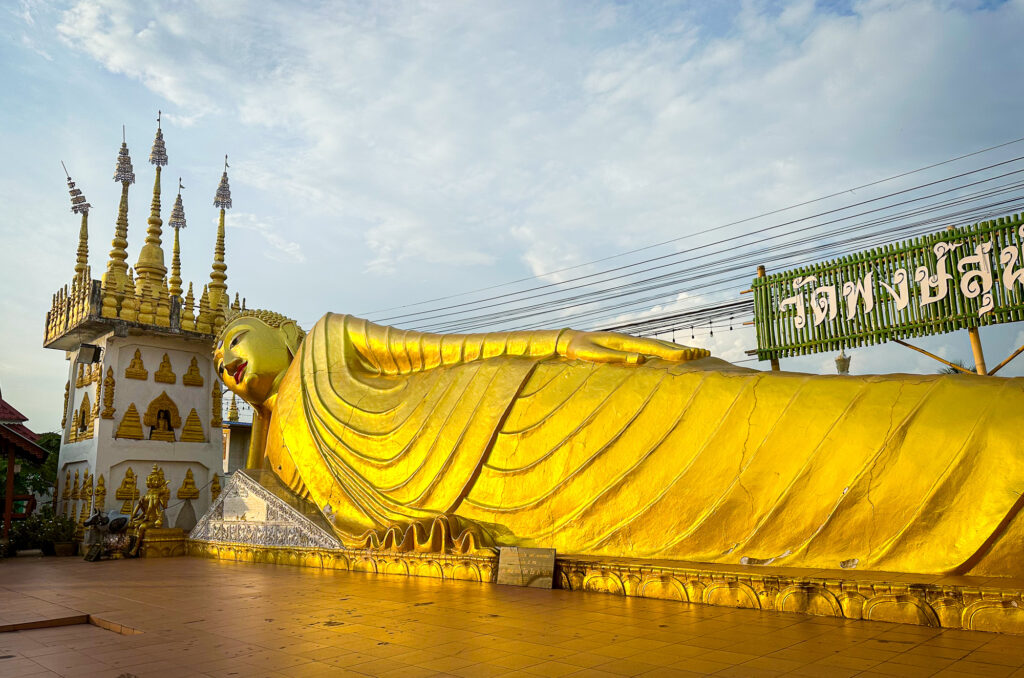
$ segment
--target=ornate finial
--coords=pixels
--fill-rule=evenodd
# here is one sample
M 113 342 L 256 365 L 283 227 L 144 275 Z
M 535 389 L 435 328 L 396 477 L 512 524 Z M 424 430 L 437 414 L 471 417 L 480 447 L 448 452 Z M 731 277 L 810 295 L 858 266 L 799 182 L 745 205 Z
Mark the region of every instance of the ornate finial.
M 158 110 L 158 127 L 149 158 L 151 164 L 159 166 L 164 166 L 168 164 L 168 160 L 164 141 L 160 124 L 160 118 L 161 114 Z
M 163 279 L 167 272 L 164 262 L 164 253 L 162 249 L 161 189 L 161 168 L 168 163 L 161 129 L 158 127 L 150 160 L 156 167 L 150 217 L 147 221 L 148 227 L 144 245 L 141 249 L 135 270 L 139 279 L 136 292 L 141 294 L 142 286 L 147 286 L 154 291 L 161 287 Z M 145 311 L 146 302 L 144 295 L 140 294 L 141 308 Z M 141 322 L 155 322 L 150 320 L 147 312 Z M 163 316 L 158 324 L 163 325 Z
M 171 296 L 180 297 L 182 292 L 181 284 L 179 230 L 186 227 L 186 223 L 181 196 L 181 191 L 184 187 L 181 182 L 181 178 L 179 177 L 178 193 L 176 199 L 168 224 L 170 227 L 174 228 L 174 241 L 172 257 L 171 274 L 169 280 L 170 287 L 169 290 Z
M 238 410 L 236 396 L 232 393 L 232 399 L 229 408 L 228 417 L 228 421 L 236 422 L 239 421 L 239 412 Z
M 210 309 L 213 313 L 211 320 L 214 324 L 223 320 L 221 309 L 228 305 L 226 279 L 227 279 L 225 259 L 225 210 L 231 208 L 232 204 L 227 174 L 228 162 L 225 154 L 225 168 L 215 196 L 214 206 L 220 208 L 220 212 L 215 246 L 214 259 L 210 276 L 211 281 L 208 286 L 209 290 L 209 301 Z
M 91 206 L 86 200 L 80 189 L 76 188 L 75 182 L 71 178 L 62 160 L 62 166 L 65 172 L 71 201 L 71 212 L 82 215 L 75 267 L 76 277 L 84 278 L 87 274 L 88 268 L 88 213 Z
M 128 200 L 129 185 L 135 182 L 135 177 L 127 145 L 123 126 L 123 139 L 117 162 L 114 179 L 122 184 L 121 198 L 115 230 L 106 270 L 102 280 L 102 316 L 108 318 L 117 318 L 121 311 L 119 307 L 127 291 L 128 280 L 126 258 L 127 260 Z
M 168 226 L 177 229 L 186 227 L 186 222 L 181 195 L 181 190 L 185 188 L 181 182 L 181 178 L 179 177 L 178 193 L 168 222 Z
M 135 182 L 135 176 L 128 148 L 125 140 L 123 140 L 118 156 L 114 177 L 114 181 L 124 184 L 131 184 Z M 123 128 L 123 136 L 124 134 L 124 126 Z
M 227 174 L 227 170 L 229 166 L 227 160 L 228 155 L 225 155 L 225 166 L 215 197 L 214 206 L 221 209 L 230 209 L 232 205 L 230 190 Z
M 87 214 L 91 206 L 86 200 L 80 189 L 76 188 L 75 182 L 71 178 L 62 160 L 61 163 L 64 169 L 67 179 L 71 201 L 71 212 L 78 214 Z

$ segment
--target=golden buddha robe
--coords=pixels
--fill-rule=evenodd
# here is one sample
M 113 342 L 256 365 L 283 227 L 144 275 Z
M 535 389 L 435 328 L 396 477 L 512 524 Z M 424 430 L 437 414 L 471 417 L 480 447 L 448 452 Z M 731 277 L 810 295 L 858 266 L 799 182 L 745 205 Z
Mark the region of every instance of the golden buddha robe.
M 654 359 L 638 365 L 587 362 L 552 356 L 559 332 L 501 335 L 433 335 L 398 331 L 349 316 L 328 314 L 311 330 L 281 383 L 268 433 L 267 460 L 287 484 L 320 506 L 345 544 L 378 546 L 384 529 L 445 514 L 479 526 L 498 544 L 553 547 L 562 553 L 636 558 L 933 573 L 962 572 L 1022 576 L 1019 554 L 1024 546 L 1024 460 L 1018 434 L 1024 410 L 1024 379 L 901 375 L 842 377 L 751 371 L 710 357 L 681 363 Z

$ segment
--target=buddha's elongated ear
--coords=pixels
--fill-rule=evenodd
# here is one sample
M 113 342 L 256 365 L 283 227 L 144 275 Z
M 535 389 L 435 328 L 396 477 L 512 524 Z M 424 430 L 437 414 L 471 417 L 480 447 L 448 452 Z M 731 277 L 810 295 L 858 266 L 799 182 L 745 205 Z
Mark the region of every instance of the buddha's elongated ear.
M 279 329 L 284 337 L 286 345 L 293 358 L 297 355 L 299 347 L 304 337 L 304 333 L 295 322 L 289 321 L 282 323 Z

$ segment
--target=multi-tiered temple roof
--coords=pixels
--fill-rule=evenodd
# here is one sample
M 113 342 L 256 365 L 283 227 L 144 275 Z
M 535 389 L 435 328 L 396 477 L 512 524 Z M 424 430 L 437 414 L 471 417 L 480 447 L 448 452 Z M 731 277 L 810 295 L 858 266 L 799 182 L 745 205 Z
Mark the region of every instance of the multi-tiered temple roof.
M 88 217 L 91 206 L 68 175 L 72 212 L 82 215 L 74 277 L 54 295 L 46 319 L 44 347 L 71 351 L 81 344 L 109 331 L 122 335 L 133 329 L 164 334 L 212 338 L 222 326 L 229 307 L 238 308 L 238 294 L 231 305 L 228 293 L 225 257 L 225 212 L 232 206 L 225 159 L 225 168 L 215 195 L 214 206 L 220 210 L 215 249 L 209 282 L 204 285 L 197 305 L 191 282 L 183 298 L 180 274 L 179 230 L 186 225 L 180 189 L 168 225 L 175 229 L 174 248 L 169 279 L 162 246 L 161 191 L 161 171 L 169 162 L 158 116 L 158 127 L 149 160 L 155 167 L 153 195 L 145 240 L 134 268 L 128 267 L 128 192 L 136 177 L 126 140 L 122 140 L 113 179 L 121 185 L 121 196 L 111 249 L 102 281 L 92 279 L 88 261 Z

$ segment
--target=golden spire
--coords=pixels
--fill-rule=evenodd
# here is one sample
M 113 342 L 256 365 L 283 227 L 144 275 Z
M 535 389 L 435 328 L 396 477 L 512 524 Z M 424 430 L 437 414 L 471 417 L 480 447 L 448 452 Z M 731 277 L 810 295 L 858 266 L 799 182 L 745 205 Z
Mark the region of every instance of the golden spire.
M 62 166 L 66 174 L 71 202 L 71 211 L 82 215 L 75 269 L 76 277 L 87 277 L 88 267 L 88 213 L 91 206 L 86 200 L 80 189 L 76 188 L 62 160 Z
M 158 112 L 158 127 L 149 159 L 150 163 L 156 166 L 155 178 L 150 216 L 147 221 L 148 225 L 146 238 L 135 267 L 136 274 L 139 280 L 136 292 L 141 293 L 141 286 L 144 282 L 154 289 L 158 289 L 167 271 L 164 261 L 161 238 L 162 234 L 162 221 L 160 216 L 161 204 L 160 196 L 161 190 L 161 168 L 168 163 L 160 122 L 160 113 Z
M 195 319 L 195 331 L 202 333 L 213 333 L 213 319 L 210 310 L 209 301 L 208 286 L 204 285 L 202 294 L 199 303 L 199 309 Z
M 180 322 L 180 328 L 184 330 L 195 331 L 194 300 L 194 295 L 191 281 L 181 309 Z
M 215 314 L 225 305 L 224 300 L 227 290 L 226 280 L 225 247 L 225 210 L 232 207 L 229 183 L 226 170 L 229 166 L 225 155 L 224 171 L 215 195 L 214 206 L 220 209 L 218 228 L 210 282 L 208 286 L 209 290 L 209 307 Z
M 181 191 L 184 187 L 179 176 L 178 193 L 167 225 L 174 229 L 174 241 L 169 291 L 172 297 L 180 297 L 182 293 L 180 271 L 180 257 L 179 230 L 186 227 L 186 223 L 181 196 Z
M 103 276 L 103 288 L 102 313 L 104 317 L 117 317 L 117 305 L 124 293 L 124 285 L 127 278 L 126 250 L 128 222 L 127 218 L 128 208 L 128 188 L 135 180 L 131 159 L 124 135 L 123 126 L 123 141 L 119 152 L 114 176 L 114 180 L 122 184 L 121 198 L 115 231 L 106 271 Z
M 180 297 L 183 291 L 181 287 L 182 281 L 180 275 L 180 256 L 179 229 L 174 229 L 174 238 L 171 273 L 169 280 L 170 285 L 169 290 L 172 297 Z
M 139 302 L 136 298 L 135 291 L 134 272 L 129 268 L 125 278 L 124 294 L 121 304 L 119 317 L 124 320 L 133 321 L 138 321 Z
M 149 282 L 136 272 L 135 289 L 136 302 L 138 310 L 138 314 L 137 318 L 138 322 L 145 324 L 153 324 L 155 321 L 155 308 L 152 299 L 151 288 Z
M 228 416 L 228 420 L 234 422 L 239 421 L 239 413 L 235 394 L 232 394 L 232 399 L 229 407 Z

